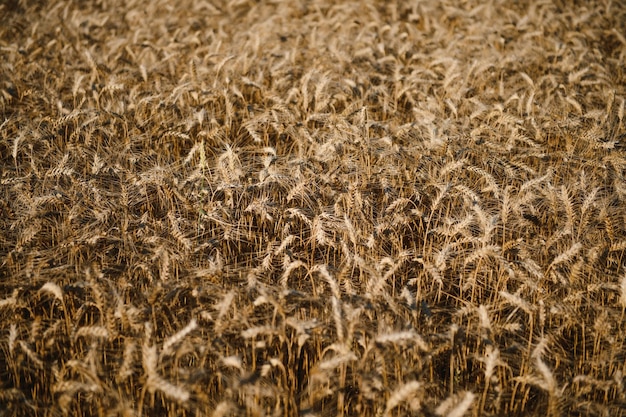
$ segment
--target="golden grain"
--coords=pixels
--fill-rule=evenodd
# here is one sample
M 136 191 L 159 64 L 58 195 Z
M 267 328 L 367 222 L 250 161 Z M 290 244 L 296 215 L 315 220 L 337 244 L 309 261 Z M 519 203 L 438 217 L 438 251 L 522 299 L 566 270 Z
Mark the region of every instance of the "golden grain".
M 417 3 L 379 1 L 225 2 L 110 1 L 79 5 L 53 0 L 42 4 L 22 1 L 14 8 L 0 6 L 0 282 L 0 370 L 5 377 L 0 394 L 0 408 L 20 417 L 42 409 L 58 415 L 203 415 L 227 416 L 363 415 L 623 415 L 623 380 L 626 244 L 624 126 L 624 5 L 619 2 L 465 2 L 425 0 Z

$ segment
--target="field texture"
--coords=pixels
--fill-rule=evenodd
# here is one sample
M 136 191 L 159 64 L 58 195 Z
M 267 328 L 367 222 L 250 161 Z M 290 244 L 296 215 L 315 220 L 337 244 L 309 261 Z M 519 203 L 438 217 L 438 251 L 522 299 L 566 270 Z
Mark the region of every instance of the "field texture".
M 622 1 L 381 1 L 279 0 L 191 1 L 137 0 L 57 1 L 7 0 L 0 5 L 0 416 L 526 416 L 626 416 L 626 74 L 626 4 Z

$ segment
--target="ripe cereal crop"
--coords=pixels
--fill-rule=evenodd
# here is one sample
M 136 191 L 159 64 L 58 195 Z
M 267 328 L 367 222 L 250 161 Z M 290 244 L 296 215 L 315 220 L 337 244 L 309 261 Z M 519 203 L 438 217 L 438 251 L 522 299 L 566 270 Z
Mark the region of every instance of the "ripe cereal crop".
M 0 3 L 0 417 L 313 416 L 626 416 L 626 74 L 626 4 L 622 1 L 563 0 L 281 1 L 11 0 Z

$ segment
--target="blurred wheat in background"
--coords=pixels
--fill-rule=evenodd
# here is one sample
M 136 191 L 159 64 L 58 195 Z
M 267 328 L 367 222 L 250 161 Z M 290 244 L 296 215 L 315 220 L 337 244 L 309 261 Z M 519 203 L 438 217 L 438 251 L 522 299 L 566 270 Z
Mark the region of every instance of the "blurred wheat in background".
M 100 0 L 91 2 L 11 0 L 0 5 L 0 416 L 523 416 L 626 416 L 626 204 L 626 119 L 626 5 L 619 1 L 341 1 L 178 1 Z

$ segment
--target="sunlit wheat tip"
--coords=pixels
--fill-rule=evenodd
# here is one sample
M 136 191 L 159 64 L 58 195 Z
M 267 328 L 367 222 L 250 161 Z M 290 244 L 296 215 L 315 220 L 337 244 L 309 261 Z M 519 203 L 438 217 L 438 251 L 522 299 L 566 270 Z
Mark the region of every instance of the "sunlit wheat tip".
M 184 328 L 180 330 L 175 334 L 166 339 L 163 345 L 162 350 L 162 354 L 170 354 L 172 347 L 179 343 L 192 332 L 198 327 L 196 319 L 192 318 L 188 324 Z
M 422 386 L 422 384 L 418 381 L 411 381 L 394 390 L 393 394 L 387 401 L 384 413 L 383 415 L 386 416 L 390 415 L 391 410 L 392 410 L 400 405 L 411 397 L 415 396 Z
M 52 295 L 57 299 L 62 302 L 63 300 L 63 291 L 60 286 L 52 282 L 48 282 L 42 286 L 39 291 L 40 292 L 47 292 Z
M 452 396 L 443 401 L 436 409 L 435 412 L 438 416 L 453 417 L 463 417 L 469 410 L 475 398 L 475 394 L 471 392 L 467 391 L 462 394 Z

